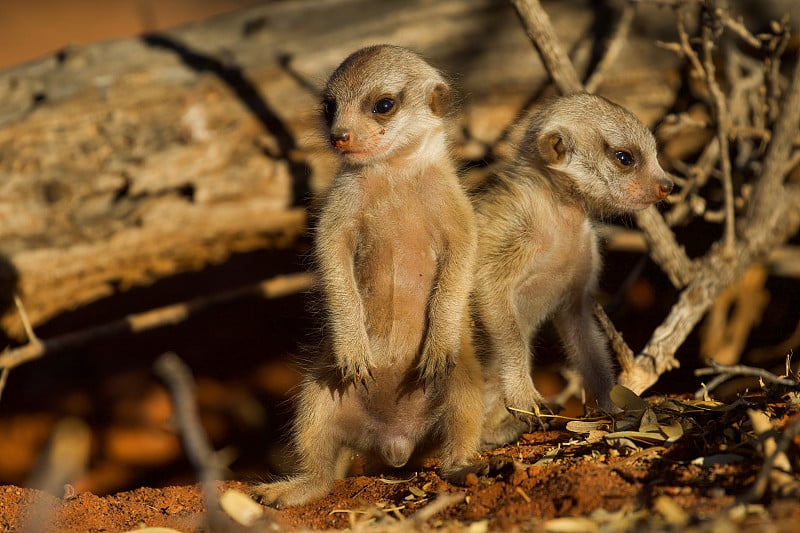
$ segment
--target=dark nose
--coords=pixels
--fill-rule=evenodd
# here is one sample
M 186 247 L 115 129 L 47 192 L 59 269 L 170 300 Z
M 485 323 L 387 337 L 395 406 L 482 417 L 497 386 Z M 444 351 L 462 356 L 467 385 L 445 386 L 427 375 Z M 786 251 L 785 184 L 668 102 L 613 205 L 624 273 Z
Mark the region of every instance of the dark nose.
M 667 178 L 663 178 L 658 181 L 658 197 L 663 200 L 668 197 L 672 190 L 674 186 L 673 181 Z
M 330 137 L 330 141 L 333 146 L 338 149 L 342 149 L 346 147 L 350 144 L 350 134 L 348 130 L 344 129 L 335 129 L 331 131 Z

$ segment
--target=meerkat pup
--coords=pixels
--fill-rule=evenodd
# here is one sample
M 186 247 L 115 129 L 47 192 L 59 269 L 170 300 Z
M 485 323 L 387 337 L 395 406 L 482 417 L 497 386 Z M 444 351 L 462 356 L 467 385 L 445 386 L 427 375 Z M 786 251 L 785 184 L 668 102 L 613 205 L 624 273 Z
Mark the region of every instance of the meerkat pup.
M 627 110 L 601 97 L 588 94 L 577 94 L 551 100 L 531 119 L 514 159 L 474 191 L 473 200 L 479 232 L 478 260 L 472 309 L 478 324 L 478 344 L 487 379 L 487 417 L 481 442 L 487 446 L 503 444 L 517 439 L 527 425 L 506 410 L 510 407 L 532 411 L 543 401 L 532 380 L 531 341 L 546 320 L 552 319 L 570 364 L 580 372 L 589 398 L 603 409 L 614 410 L 608 395 L 616 379 L 606 340 L 593 316 L 593 298 L 602 264 L 593 219 L 638 210 L 667 197 L 674 185 L 658 163 L 656 142 L 650 131 Z
M 415 53 L 401 47 L 382 45 L 359 49 L 334 71 L 323 91 L 322 111 L 332 148 L 340 156 L 341 167 L 323 204 L 316 231 L 315 250 L 327 318 L 324 332 L 327 346 L 300 388 L 294 431 L 301 472 L 295 478 L 259 486 L 254 490 L 263 502 L 280 507 L 300 504 L 327 494 L 353 451 L 364 452 L 392 467 L 403 467 L 416 451 L 438 449 L 442 476 L 457 482 L 480 467 L 471 465 L 478 452 L 483 415 L 481 370 L 471 346 L 468 306 L 478 237 L 470 202 L 458 179 L 448 151 L 444 120 L 450 89 L 441 75 Z

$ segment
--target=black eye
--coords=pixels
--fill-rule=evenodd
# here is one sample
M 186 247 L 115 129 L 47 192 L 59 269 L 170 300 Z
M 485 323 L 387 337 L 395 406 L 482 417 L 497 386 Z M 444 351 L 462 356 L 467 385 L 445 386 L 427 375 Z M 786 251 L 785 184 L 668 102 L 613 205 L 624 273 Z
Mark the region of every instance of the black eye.
M 335 100 L 327 99 L 322 102 L 322 110 L 326 120 L 331 123 L 336 112 L 336 105 Z
M 621 165 L 628 167 L 633 165 L 635 161 L 633 155 L 626 151 L 615 151 L 614 156 Z
M 382 98 L 376 102 L 373 109 L 373 113 L 384 114 L 388 113 L 394 108 L 395 102 L 392 98 Z

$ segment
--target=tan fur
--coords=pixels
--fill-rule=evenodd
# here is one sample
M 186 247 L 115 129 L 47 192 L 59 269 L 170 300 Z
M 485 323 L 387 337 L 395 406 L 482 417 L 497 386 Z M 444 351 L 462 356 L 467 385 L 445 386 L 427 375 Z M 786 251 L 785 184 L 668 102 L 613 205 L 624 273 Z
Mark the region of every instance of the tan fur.
M 352 450 L 371 454 L 392 467 L 404 466 L 416 451 L 438 449 L 442 475 L 457 481 L 479 468 L 470 464 L 477 455 L 483 414 L 481 370 L 471 346 L 467 306 L 472 284 L 477 236 L 471 205 L 458 180 L 447 148 L 443 121 L 449 89 L 441 75 L 413 52 L 395 46 L 376 46 L 356 51 L 333 73 L 323 93 L 323 110 L 331 143 L 343 162 L 321 212 L 314 243 L 328 317 L 325 330 L 327 347 L 305 381 L 298 398 L 295 433 L 301 473 L 283 482 L 259 485 L 254 491 L 264 502 L 279 506 L 296 505 L 328 494 L 343 458 Z
M 654 136 L 633 114 L 601 97 L 579 94 L 552 100 L 532 118 L 514 161 L 486 181 L 472 196 L 479 230 L 479 249 L 472 309 L 478 323 L 480 354 L 485 365 L 487 417 L 481 442 L 487 446 L 502 444 L 516 439 L 527 425 L 508 413 L 507 406 L 531 411 L 543 401 L 532 380 L 530 342 L 545 321 L 552 319 L 570 363 L 579 370 L 590 398 L 606 410 L 613 410 L 608 394 L 616 379 L 604 336 L 594 318 L 592 308 L 601 261 L 593 218 L 640 209 L 667 197 L 673 184 L 658 163 Z

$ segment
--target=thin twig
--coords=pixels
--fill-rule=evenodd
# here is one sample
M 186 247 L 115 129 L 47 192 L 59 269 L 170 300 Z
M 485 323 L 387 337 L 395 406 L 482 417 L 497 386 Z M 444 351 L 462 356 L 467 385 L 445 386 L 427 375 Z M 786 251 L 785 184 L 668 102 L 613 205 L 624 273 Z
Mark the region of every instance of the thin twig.
M 34 331 L 24 306 L 17 293 L 14 293 L 13 297 L 16 308 L 24 329 L 29 345 L 39 348 L 41 348 L 42 343 Z M 10 374 L 11 367 L 3 367 L 0 373 L 0 400 L 1 398 Z
M 713 29 L 709 23 L 704 23 L 702 29 L 702 42 L 703 54 L 702 71 L 705 77 L 706 84 L 712 97 L 712 102 L 716 117 L 717 135 L 719 141 L 720 153 L 719 161 L 721 166 L 724 201 L 725 223 L 723 237 L 723 246 L 724 254 L 730 257 L 734 253 L 735 237 L 734 203 L 729 141 L 728 135 L 731 129 L 730 120 L 726 99 L 716 79 L 716 69 L 714 63 L 715 38 Z
M 778 494 L 781 496 L 796 497 L 800 491 L 800 486 L 790 473 L 775 475 L 776 463 L 781 462 L 784 466 L 789 464 L 785 454 L 795 437 L 800 431 L 800 416 L 796 416 L 792 422 L 786 427 L 779 442 L 775 444 L 773 439 L 769 444 L 766 438 L 763 442 L 764 454 L 764 462 L 755 481 L 748 491 L 741 497 L 740 501 L 748 502 L 761 501 L 768 487 L 771 483 L 778 492 L 784 491 L 788 494 Z M 751 420 L 755 421 L 757 415 L 751 414 Z
M 548 16 L 538 0 L 511 0 L 524 27 L 527 34 L 538 51 L 547 70 L 561 94 L 569 94 L 579 92 L 584 90 L 577 73 L 569 58 L 560 43 Z
M 763 47 L 770 52 L 764 61 L 766 84 L 766 95 L 765 116 L 771 121 L 776 119 L 779 113 L 785 112 L 780 105 L 781 93 L 784 89 L 781 71 L 781 58 L 789 44 L 792 33 L 788 14 L 785 14 L 781 21 L 772 23 L 773 36 Z
M 657 264 L 668 277 L 675 288 L 685 287 L 693 278 L 696 272 L 696 266 L 686 253 L 683 247 L 677 241 L 676 237 L 655 207 L 651 206 L 639 211 L 634 214 L 637 224 L 643 231 L 649 247 L 651 259 Z
M 756 185 L 747 218 L 750 223 L 766 219 L 774 209 L 775 204 L 781 201 L 784 189 L 783 184 L 786 174 L 786 163 L 792 152 L 794 140 L 800 120 L 800 54 L 793 70 L 791 85 L 787 89 L 785 101 L 780 105 L 781 113 L 778 117 L 773 129 L 773 135 L 765 156 L 761 176 Z
M 435 500 L 410 516 L 409 519 L 412 523 L 418 526 L 424 523 L 436 514 L 445 509 L 464 501 L 466 494 L 462 492 L 454 493 L 443 493 L 437 496 Z
M 611 321 L 600 304 L 595 302 L 594 313 L 610 342 L 612 349 L 616 355 L 621 367 L 623 371 L 630 370 L 635 364 L 634 352 L 629 347 Z
M 15 305 L 23 325 L 24 331 L 25 331 L 28 342 L 35 342 L 39 340 L 33 329 L 32 325 L 27 313 L 21 300 L 16 292 L 13 297 Z
M 725 61 L 724 68 L 729 88 L 728 103 L 731 131 L 729 136 L 736 145 L 736 169 L 744 169 L 757 156 L 755 143 L 763 144 L 769 141 L 769 133 L 765 126 L 762 109 L 765 94 L 762 90 L 764 83 L 763 64 L 743 56 L 742 52 L 728 40 L 725 46 Z
M 716 376 L 710 381 L 706 383 L 702 383 L 700 388 L 694 392 L 694 399 L 708 399 L 708 393 L 736 376 L 732 374 L 723 373 Z
M 0 371 L 0 399 L 2 399 L 2 395 L 5 387 L 7 383 L 8 377 L 10 373 L 10 368 L 3 368 L 1 373 Z
M 701 368 L 694 371 L 695 376 L 699 376 L 719 374 L 727 374 L 733 377 L 738 376 L 748 376 L 757 377 L 763 381 L 778 385 L 787 386 L 795 389 L 800 390 L 800 383 L 794 380 L 777 376 L 765 369 L 741 365 L 723 365 L 712 360 L 710 367 Z
M 169 389 L 173 400 L 174 414 L 186 454 L 198 474 L 200 480 L 207 513 L 207 519 L 213 530 L 220 527 L 222 520 L 216 490 L 216 482 L 223 478 L 224 467 L 213 449 L 201 424 L 197 410 L 194 391 L 194 383 L 189 367 L 175 354 L 170 352 L 158 357 L 153 368 Z
M 677 28 L 680 46 L 680 50 L 689 61 L 696 76 L 700 77 L 704 77 L 704 68 L 698 56 L 692 47 L 688 33 L 686 29 L 689 21 L 689 11 L 685 5 L 678 11 L 677 24 Z
M 601 83 L 625 46 L 635 14 L 634 8 L 629 4 L 624 4 L 618 21 L 606 51 L 604 55 L 585 85 L 585 90 L 591 93 L 595 92 L 597 88 Z
M 742 22 L 741 19 L 734 19 L 727 10 L 715 6 L 714 10 L 714 14 L 724 25 L 735 33 L 744 41 L 757 50 L 761 48 L 762 44 L 761 40 L 750 32 Z
M 796 151 L 792 156 L 785 164 L 785 169 L 784 173 L 788 175 L 792 170 L 800 164 L 800 151 Z
M 88 342 L 129 332 L 136 333 L 183 322 L 193 314 L 210 307 L 248 297 L 258 296 L 269 299 L 276 298 L 308 290 L 314 283 L 314 275 L 309 273 L 297 273 L 279 276 L 252 285 L 150 310 L 142 313 L 130 315 L 122 319 L 106 324 L 44 340 L 31 342 L 21 347 L 7 350 L 0 355 L 0 368 L 9 369 L 50 354 L 76 347 Z
M 714 137 L 705 148 L 696 162 L 692 167 L 692 174 L 691 176 L 694 180 L 694 184 L 695 188 L 700 188 L 704 186 L 720 158 L 721 151 L 720 146 L 719 137 Z

